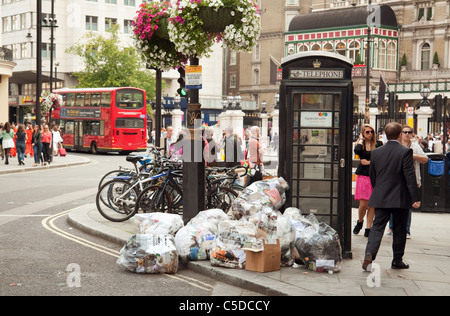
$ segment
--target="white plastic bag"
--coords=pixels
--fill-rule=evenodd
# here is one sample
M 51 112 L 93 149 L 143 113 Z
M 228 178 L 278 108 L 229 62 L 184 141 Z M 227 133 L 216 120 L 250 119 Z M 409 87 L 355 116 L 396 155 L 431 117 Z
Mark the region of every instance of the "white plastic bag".
M 150 213 L 138 214 L 134 216 L 131 220 L 138 228 L 139 234 L 150 234 L 159 235 L 170 234 L 175 236 L 179 229 L 180 229 L 185 225 L 180 215 L 176 214 L 171 214 L 156 212 L 154 213 Z

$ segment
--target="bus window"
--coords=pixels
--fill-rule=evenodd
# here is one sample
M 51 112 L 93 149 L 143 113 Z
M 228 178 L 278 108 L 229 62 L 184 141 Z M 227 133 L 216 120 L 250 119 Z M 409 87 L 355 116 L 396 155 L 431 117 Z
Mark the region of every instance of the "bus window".
M 63 130 L 63 134 L 74 134 L 74 121 L 65 121 L 65 124 L 62 126 L 64 126 Z
M 66 102 L 66 106 L 69 107 L 74 107 L 75 105 L 75 94 L 73 93 L 68 93 L 67 95 Z
M 143 119 L 133 118 L 120 118 L 116 119 L 116 128 L 137 128 L 142 129 L 140 128 L 145 128 L 145 123 Z
M 101 103 L 102 107 L 110 107 L 111 101 L 111 93 L 109 92 L 104 92 L 103 94 L 102 92 Z
M 142 109 L 144 105 L 144 94 L 142 91 L 134 90 L 122 90 L 117 92 L 116 97 L 116 105 L 118 108 L 125 109 Z
M 65 94 L 60 94 L 60 95 L 62 99 L 61 107 L 65 107 L 67 106 L 66 104 L 67 94 L 63 93 Z
M 91 105 L 91 95 L 90 93 L 86 93 L 85 96 L 85 107 L 90 107 Z
M 84 100 L 85 96 L 84 93 L 77 93 L 76 96 L 76 107 L 84 107 Z
M 100 107 L 100 98 L 101 94 L 99 93 L 92 93 L 91 96 L 91 107 Z
M 102 123 L 99 121 L 84 121 L 83 124 L 83 133 L 84 135 L 103 136 L 104 134 L 104 124 L 100 124 Z

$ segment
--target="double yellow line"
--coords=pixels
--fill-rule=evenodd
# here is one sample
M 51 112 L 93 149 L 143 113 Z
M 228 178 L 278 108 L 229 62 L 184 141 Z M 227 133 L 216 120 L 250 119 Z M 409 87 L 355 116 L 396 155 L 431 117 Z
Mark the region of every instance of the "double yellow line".
M 66 211 L 44 218 L 41 223 L 44 228 L 53 233 L 59 236 L 77 243 L 113 257 L 117 259 L 120 257 L 120 252 L 103 246 L 90 241 L 85 239 L 71 234 L 64 231 L 56 226 L 54 222 L 60 218 L 65 216 L 76 209 Z M 211 291 L 214 287 L 214 286 L 190 277 L 179 275 L 163 274 L 164 276 L 186 283 L 190 285 L 201 289 L 205 291 Z
M 75 242 L 82 245 L 98 251 L 116 258 L 120 258 L 120 252 L 103 246 L 97 244 L 77 236 L 68 233 L 62 230 L 53 223 L 58 219 L 65 216 L 73 210 L 69 210 L 46 218 L 42 220 L 43 227 L 52 232 L 64 238 Z

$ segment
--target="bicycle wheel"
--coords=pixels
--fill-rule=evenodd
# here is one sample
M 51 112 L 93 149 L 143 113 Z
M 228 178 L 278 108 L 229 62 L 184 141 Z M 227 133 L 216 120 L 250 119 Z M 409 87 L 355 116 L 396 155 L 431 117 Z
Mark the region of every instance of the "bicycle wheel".
M 114 180 L 118 180 L 121 179 L 117 177 L 124 177 L 123 181 L 124 180 L 128 180 L 124 178 L 126 177 L 130 177 L 131 178 L 136 176 L 136 173 L 131 171 L 132 170 L 115 170 L 109 172 L 103 176 L 99 183 L 98 187 L 99 191 L 100 189 L 103 185 L 105 183 L 108 181 Z
M 233 201 L 235 200 L 238 195 L 235 191 L 229 188 L 225 187 L 220 187 L 210 191 L 207 198 L 207 205 L 208 209 L 222 209 L 226 214 L 231 206 Z
M 129 219 L 135 215 L 135 207 L 138 194 L 129 182 L 117 179 L 105 183 L 98 192 L 96 198 L 96 205 L 98 210 L 103 217 L 113 222 L 122 222 Z
M 169 193 L 160 186 L 150 186 L 143 190 L 139 195 L 136 202 L 135 209 L 135 214 L 141 210 L 145 213 L 161 212 L 164 213 L 171 213 L 172 209 L 172 201 Z

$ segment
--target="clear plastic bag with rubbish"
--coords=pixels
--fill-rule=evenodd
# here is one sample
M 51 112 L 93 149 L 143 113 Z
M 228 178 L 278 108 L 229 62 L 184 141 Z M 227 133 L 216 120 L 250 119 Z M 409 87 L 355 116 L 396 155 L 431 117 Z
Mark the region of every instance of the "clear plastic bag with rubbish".
M 125 246 L 121 249 L 119 258 L 116 263 L 130 271 L 140 274 L 159 274 L 163 273 L 172 274 L 177 273 L 179 264 L 178 254 L 176 250 L 174 238 L 172 235 L 160 235 L 138 234 L 132 236 Z
M 285 204 L 286 200 L 285 192 L 289 189 L 288 183 L 282 178 L 274 178 L 253 183 L 242 192 L 234 201 L 232 205 L 232 214 L 235 219 L 239 219 L 252 216 L 261 211 L 264 206 L 268 206 L 278 210 Z
M 205 222 L 201 222 L 197 224 L 189 224 L 179 230 L 175 237 L 176 247 L 182 262 L 201 260 L 208 260 L 213 241 L 215 240 L 217 232 L 217 226 L 211 223 Z
M 209 209 L 211 210 L 202 211 L 189 221 L 187 225 L 179 230 L 175 237 L 176 247 L 182 262 L 201 260 L 208 260 L 213 241 L 214 241 L 218 232 L 218 224 L 224 220 L 228 220 L 228 216 L 220 209 Z
M 180 215 L 176 214 L 170 214 L 164 213 L 157 212 L 151 213 L 137 214 L 131 218 L 131 222 L 137 226 L 139 234 L 150 234 L 159 235 L 170 234 L 175 236 L 179 229 L 181 229 L 184 225 L 183 220 Z
M 213 244 L 211 251 L 210 259 L 211 265 L 232 268 L 245 268 L 246 255 L 244 250 L 241 249 L 247 244 L 257 244 L 256 231 L 256 227 L 253 223 L 243 220 L 238 221 L 234 220 L 230 220 L 219 223 L 219 233 Z
M 301 259 L 308 269 L 320 272 L 327 271 L 339 272 L 341 267 L 342 257 L 342 250 L 339 236 L 335 230 L 325 223 L 322 222 L 318 224 L 314 223 L 303 230 L 302 236 L 296 239 L 296 247 Z M 314 222 L 315 217 L 310 217 L 308 218 Z
M 283 266 L 289 266 L 293 265 L 295 258 L 295 238 L 296 234 L 295 229 L 289 219 L 290 218 L 285 217 L 278 211 L 266 206 L 259 212 L 248 220 L 257 226 L 257 237 L 270 239 L 275 238 L 280 238 L 281 254 L 281 262 Z

